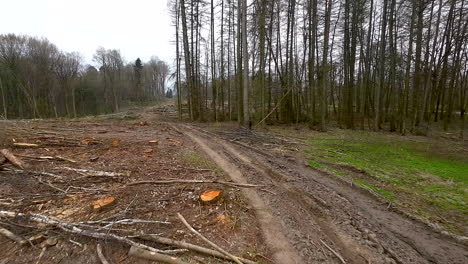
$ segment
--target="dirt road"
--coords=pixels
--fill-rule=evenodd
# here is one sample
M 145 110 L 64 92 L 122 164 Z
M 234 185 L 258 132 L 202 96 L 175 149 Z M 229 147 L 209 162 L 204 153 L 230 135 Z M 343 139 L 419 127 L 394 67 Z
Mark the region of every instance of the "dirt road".
M 219 130 L 215 133 L 195 125 L 180 124 L 172 126 L 194 141 L 236 182 L 267 185 L 261 190 L 244 192 L 257 213 L 266 243 L 272 250 L 276 263 L 459 263 L 468 263 L 468 251 L 465 243 L 439 233 L 425 224 L 404 215 L 392 209 L 391 204 L 380 201 L 365 191 L 324 173 L 308 168 L 300 152 L 295 151 L 300 143 L 293 140 L 241 129 Z

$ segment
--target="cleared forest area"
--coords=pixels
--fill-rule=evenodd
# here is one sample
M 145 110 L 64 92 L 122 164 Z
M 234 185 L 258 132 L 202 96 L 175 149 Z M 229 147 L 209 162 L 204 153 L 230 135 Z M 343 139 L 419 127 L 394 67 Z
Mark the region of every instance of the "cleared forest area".
M 110 0 L 101 16 L 114 22 L 93 27 L 107 38 L 118 27 L 120 42 L 129 54 L 146 53 L 127 60 L 119 49 L 96 46 L 85 54 L 63 50 L 46 38 L 0 31 L 0 263 L 154 263 L 184 264 L 207 263 L 268 264 L 335 263 L 345 264 L 468 263 L 468 148 L 466 118 L 468 103 L 468 2 L 460 0 L 167 0 L 165 25 L 147 23 L 163 23 L 162 13 L 150 13 L 150 20 L 135 11 L 160 1 L 118 4 Z M 156 51 L 172 61 L 152 56 L 153 44 L 145 41 L 150 34 L 171 44 Z M 97 35 L 83 40 L 83 44 L 111 43 Z M 129 15 L 124 24 L 114 18 Z M 92 4 L 97 12 L 104 0 Z

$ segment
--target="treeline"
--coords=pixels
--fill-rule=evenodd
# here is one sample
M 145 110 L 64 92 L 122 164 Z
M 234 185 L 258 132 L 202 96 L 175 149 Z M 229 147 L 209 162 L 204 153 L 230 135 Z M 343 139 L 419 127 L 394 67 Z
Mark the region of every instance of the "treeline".
M 177 60 L 176 84 L 180 102 L 188 101 L 188 116 L 193 119 L 237 120 L 243 124 L 250 120 L 287 123 L 306 122 L 320 130 L 333 121 L 346 128 L 387 129 L 404 133 L 408 130 L 415 132 L 428 131 L 433 124 L 442 120 L 445 130 L 457 118 L 463 121 L 468 101 L 468 48 L 468 9 L 466 0 L 212 0 L 172 0 L 171 4 L 175 33 Z
M 166 84 L 170 69 L 166 63 L 154 57 L 147 63 L 143 63 L 139 58 L 134 62 L 126 63 L 119 50 L 98 48 L 93 57 L 95 66 L 85 65 L 82 56 L 76 52 L 63 52 L 46 39 L 12 34 L 0 35 L 0 115 L 4 118 L 36 118 L 59 117 L 73 117 L 118 111 L 122 104 L 132 101 L 139 102 L 153 100 L 164 97 Z

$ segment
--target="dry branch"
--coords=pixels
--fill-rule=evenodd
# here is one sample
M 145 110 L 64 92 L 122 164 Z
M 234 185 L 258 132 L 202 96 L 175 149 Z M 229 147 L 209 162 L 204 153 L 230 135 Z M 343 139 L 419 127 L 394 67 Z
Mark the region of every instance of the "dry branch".
M 69 233 L 90 237 L 98 239 L 112 239 L 119 242 L 135 247 L 144 249 L 152 252 L 163 253 L 170 253 L 179 252 L 182 250 L 175 250 L 167 251 L 161 250 L 148 246 L 138 243 L 125 237 L 119 236 L 115 234 L 111 233 L 103 233 L 86 230 L 77 227 L 77 225 L 72 223 L 68 223 L 56 218 L 39 214 L 27 214 L 19 213 L 8 211 L 0 211 L 0 217 L 8 217 L 13 218 L 18 217 L 22 217 L 34 222 L 41 223 L 54 226 L 59 228 Z
M 25 163 L 14 155 L 8 150 L 6 149 L 2 149 L 0 152 L 7 160 L 15 166 L 20 168 L 23 169 L 25 168 Z
M 157 253 L 158 252 L 153 252 L 140 248 L 133 246 L 131 246 L 131 247 L 128 254 L 130 256 L 136 257 L 148 260 L 171 264 L 189 264 L 175 257 Z
M 16 242 L 21 245 L 28 243 L 25 239 L 17 235 L 16 235 L 7 229 L 0 227 L 0 234 L 3 235 L 8 238 Z
M 102 251 L 102 248 L 100 244 L 98 243 L 96 247 L 97 254 L 102 264 L 110 264 L 105 257 Z
M 39 145 L 38 144 L 28 143 L 13 143 L 14 146 L 21 147 L 39 147 Z
M 25 158 L 33 159 L 44 160 L 55 160 L 64 161 L 72 163 L 77 163 L 77 161 L 63 157 L 59 156 L 37 156 L 21 155 L 17 155 L 17 156 Z
M 182 222 L 190 231 L 196 235 L 215 249 L 230 259 L 238 264 L 243 264 L 239 259 L 239 258 L 229 253 L 220 247 L 209 240 L 200 233 L 193 228 L 179 212 L 177 215 L 178 217 Z
M 74 172 L 82 173 L 89 176 L 104 176 L 111 177 L 128 176 L 128 174 L 124 173 L 111 172 L 103 171 L 99 171 L 87 169 L 81 169 L 66 167 L 58 167 L 55 169 L 63 169 L 71 171 L 76 171 Z
M 334 250 L 324 242 L 324 241 L 320 239 L 320 242 L 336 256 L 341 262 L 341 263 L 346 264 L 345 260 L 343 258 L 339 253 Z
M 146 240 L 153 241 L 162 244 L 174 246 L 181 248 L 183 248 L 200 253 L 213 256 L 219 258 L 232 260 L 230 258 L 221 253 L 217 251 L 196 245 L 189 243 L 181 241 L 174 240 L 169 238 L 166 238 L 155 235 L 142 235 L 137 237 Z M 237 258 L 244 263 L 249 264 L 256 264 L 256 262 L 244 258 L 238 257 Z
M 126 186 L 138 185 L 143 184 L 163 184 L 184 183 L 215 183 L 220 184 L 237 187 L 251 188 L 256 187 L 263 187 L 263 185 L 246 184 L 229 182 L 224 181 L 210 180 L 185 180 L 171 179 L 169 180 L 148 181 L 138 181 L 127 184 Z

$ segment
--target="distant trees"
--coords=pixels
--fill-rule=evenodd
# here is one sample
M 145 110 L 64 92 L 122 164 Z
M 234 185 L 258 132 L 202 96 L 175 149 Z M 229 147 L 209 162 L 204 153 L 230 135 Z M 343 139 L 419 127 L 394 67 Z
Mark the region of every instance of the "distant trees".
M 10 34 L 0 36 L 0 115 L 4 118 L 39 118 L 67 116 L 72 117 L 116 111 L 129 100 L 152 100 L 164 98 L 166 83 L 169 73 L 169 68 L 167 64 L 154 57 L 146 64 L 138 59 L 134 64 L 126 63 L 119 50 L 98 48 L 93 58 L 97 67 L 85 65 L 80 54 L 75 52 L 63 52 L 46 39 Z
M 430 130 L 430 124 L 443 119 L 443 127 L 447 130 L 457 114 L 463 121 L 467 107 L 468 39 L 468 7 L 466 1 L 443 0 L 273 0 L 269 1 L 223 0 L 172 0 L 171 5 L 176 33 L 178 95 L 183 96 L 178 102 L 187 101 L 189 118 L 196 120 L 211 117 L 215 120 L 247 120 L 290 123 L 307 122 L 313 127 L 324 130 L 330 121 L 337 121 L 339 126 L 351 128 L 387 129 L 404 133 L 408 131 L 426 133 Z

